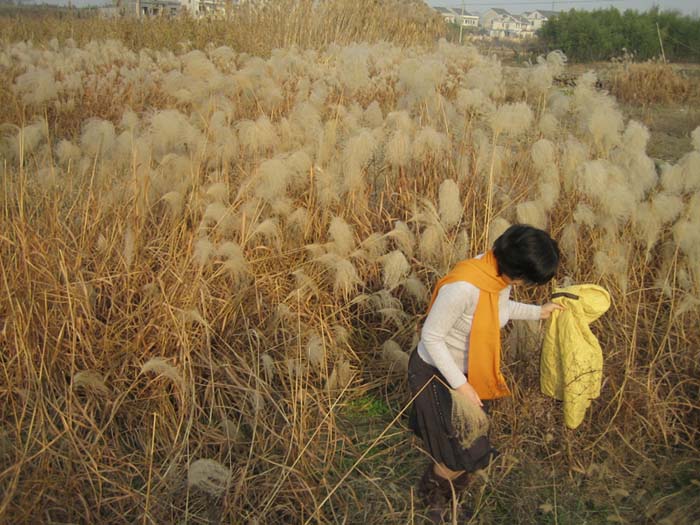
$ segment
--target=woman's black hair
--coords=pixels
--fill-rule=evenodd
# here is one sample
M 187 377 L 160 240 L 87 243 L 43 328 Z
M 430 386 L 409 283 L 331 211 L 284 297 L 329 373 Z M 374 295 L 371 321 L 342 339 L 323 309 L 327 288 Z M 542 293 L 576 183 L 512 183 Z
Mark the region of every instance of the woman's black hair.
M 556 241 L 545 231 L 524 224 L 516 224 L 511 226 L 495 241 L 493 250 L 498 266 L 499 275 L 504 275 L 512 280 L 521 279 L 530 284 L 546 284 L 554 277 L 560 260 L 560 252 Z

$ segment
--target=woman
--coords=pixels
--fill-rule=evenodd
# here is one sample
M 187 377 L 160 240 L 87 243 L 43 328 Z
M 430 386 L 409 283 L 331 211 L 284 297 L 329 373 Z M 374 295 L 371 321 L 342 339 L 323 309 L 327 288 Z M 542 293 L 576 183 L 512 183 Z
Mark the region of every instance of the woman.
M 560 306 L 550 303 L 541 306 L 527 305 L 509 300 L 511 286 L 521 284 L 546 284 L 554 277 L 560 258 L 557 244 L 546 232 L 527 225 L 512 225 L 496 240 L 492 249 L 482 256 L 460 262 L 436 285 L 417 349 L 411 356 L 408 371 L 410 390 L 415 398 L 410 417 L 410 426 L 421 439 L 432 460 L 418 486 L 419 495 L 430 508 L 430 518 L 439 523 L 451 499 L 452 485 L 457 494 L 466 487 L 469 473 L 485 467 L 497 453 L 490 445 L 487 436 L 480 437 L 466 449 L 451 420 L 453 394 L 464 396 L 473 405 L 483 408 L 483 401 L 511 395 L 500 371 L 500 330 L 509 319 L 546 320 Z

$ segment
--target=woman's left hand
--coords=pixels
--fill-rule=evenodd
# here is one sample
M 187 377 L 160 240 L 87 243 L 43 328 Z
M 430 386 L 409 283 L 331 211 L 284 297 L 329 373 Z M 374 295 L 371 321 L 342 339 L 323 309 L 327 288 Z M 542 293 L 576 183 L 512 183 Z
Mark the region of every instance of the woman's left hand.
M 565 310 L 565 308 L 552 302 L 549 302 L 541 306 L 541 312 L 540 319 L 544 320 L 549 318 L 554 310 Z

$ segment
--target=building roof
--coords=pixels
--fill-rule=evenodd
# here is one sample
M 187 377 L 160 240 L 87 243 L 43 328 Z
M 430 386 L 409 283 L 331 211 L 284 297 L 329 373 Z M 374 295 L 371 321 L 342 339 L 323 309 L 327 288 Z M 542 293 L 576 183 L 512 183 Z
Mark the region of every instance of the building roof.
M 547 18 L 550 18 L 559 14 L 559 12 L 550 10 L 539 10 L 539 9 L 534 11 L 531 13 L 537 12 Z
M 443 7 L 434 7 L 435 10 L 442 14 L 448 14 L 452 15 L 456 14 L 449 8 Z
M 502 8 L 490 8 L 490 10 L 495 12 L 500 15 L 510 15 L 510 13 L 506 10 Z
M 467 11 L 466 9 L 458 8 L 453 8 L 453 11 L 459 16 L 479 17 L 477 15 Z

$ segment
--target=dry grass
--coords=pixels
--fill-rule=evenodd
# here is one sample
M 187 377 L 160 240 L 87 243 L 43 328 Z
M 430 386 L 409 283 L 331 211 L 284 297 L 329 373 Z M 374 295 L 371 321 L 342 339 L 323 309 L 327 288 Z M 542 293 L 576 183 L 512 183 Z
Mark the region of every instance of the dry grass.
M 458 259 L 481 250 L 492 232 L 526 211 L 546 222 L 555 236 L 568 232 L 562 278 L 605 285 L 615 299 L 612 309 L 594 328 L 605 351 L 605 385 L 579 430 L 565 430 L 557 403 L 539 396 L 536 361 L 541 327 L 514 330 L 503 356 L 514 397 L 495 406 L 491 433 L 504 455 L 472 488 L 477 522 L 561 523 L 696 519 L 700 374 L 698 212 L 697 150 L 657 174 L 645 151 L 645 129 L 620 118 L 615 102 L 582 77 L 572 94 L 557 94 L 538 80 L 543 72 L 555 76 L 563 66 L 555 57 L 521 73 L 524 82 L 508 82 L 499 63 L 466 46 L 401 47 L 386 43 L 282 50 L 265 59 L 212 45 L 199 51 L 132 50 L 117 41 L 96 41 L 85 45 L 5 43 L 0 51 L 0 80 L 7 87 L 2 104 L 0 231 L 0 521 L 15 523 L 404 523 L 421 521 L 411 490 L 424 461 L 405 429 L 403 415 L 407 400 L 402 369 L 426 307 L 426 290 Z M 679 217 L 636 213 L 637 206 L 651 211 L 660 194 L 679 205 Z M 398 129 L 402 134 L 401 162 L 386 153 Z M 544 301 L 548 290 L 521 292 L 520 300 Z M 558 131 L 543 142 L 542 118 Z M 461 101 L 478 96 L 484 103 L 475 108 Z M 443 193 L 457 186 L 459 203 Z M 517 112 L 519 123 L 496 117 Z
M 445 27 L 440 16 L 419 0 L 378 0 L 370 2 L 351 2 L 340 0 L 317 2 L 310 0 L 277 0 L 273 2 L 247 2 L 228 11 L 224 19 L 198 20 L 185 16 L 172 19 L 160 17 L 137 20 L 126 18 L 105 19 L 96 17 L 72 16 L 22 16 L 17 14 L 0 16 L 0 31 L 3 40 L 10 42 L 27 41 L 44 44 L 55 38 L 61 43 L 71 38 L 81 46 L 93 40 L 116 39 L 133 50 L 150 49 L 169 49 L 175 51 L 225 45 L 239 51 L 268 57 L 273 49 L 284 49 L 294 45 L 303 48 L 316 48 L 334 43 L 370 42 L 387 41 L 400 45 L 433 44 L 438 37 L 445 35 Z
M 616 66 L 610 76 L 610 91 L 619 101 L 646 106 L 656 104 L 679 104 L 699 99 L 700 91 L 698 85 L 688 78 L 677 72 L 673 65 L 660 62 L 653 61 L 644 63 L 636 63 L 626 62 Z

